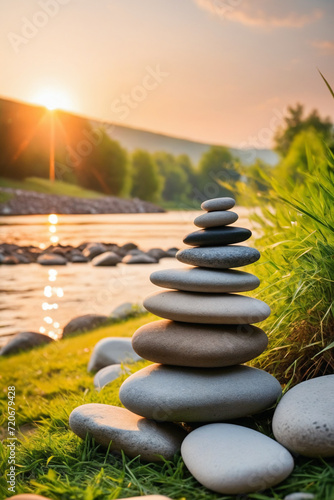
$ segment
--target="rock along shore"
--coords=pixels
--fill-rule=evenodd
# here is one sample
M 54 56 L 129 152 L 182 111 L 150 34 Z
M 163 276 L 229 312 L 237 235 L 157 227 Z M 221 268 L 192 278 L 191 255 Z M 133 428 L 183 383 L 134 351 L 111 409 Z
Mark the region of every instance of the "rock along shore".
M 50 213 L 65 214 L 97 214 L 120 213 L 160 213 L 165 211 L 163 209 L 151 203 L 136 198 L 129 200 L 120 198 L 113 196 L 106 196 L 99 198 L 84 198 L 54 195 L 16 189 L 10 188 L 0 188 L 0 193 L 5 193 L 11 195 L 10 199 L 0 204 L 0 214 L 5 215 L 50 214 Z

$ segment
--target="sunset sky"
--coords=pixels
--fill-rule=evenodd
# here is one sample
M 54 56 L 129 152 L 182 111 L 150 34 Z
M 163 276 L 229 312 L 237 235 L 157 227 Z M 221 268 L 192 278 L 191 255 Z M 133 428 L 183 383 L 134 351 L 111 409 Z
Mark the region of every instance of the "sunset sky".
M 229 145 L 267 147 L 270 143 L 270 132 L 276 127 L 287 105 L 303 102 L 307 109 L 318 108 L 322 115 L 329 115 L 334 119 L 333 101 L 319 75 L 317 67 L 334 86 L 334 2 L 330 0 L 12 0 L 0 0 L 1 57 L 0 96 L 31 102 L 45 103 L 50 95 L 57 95 L 57 105 L 90 117 L 195 140 Z

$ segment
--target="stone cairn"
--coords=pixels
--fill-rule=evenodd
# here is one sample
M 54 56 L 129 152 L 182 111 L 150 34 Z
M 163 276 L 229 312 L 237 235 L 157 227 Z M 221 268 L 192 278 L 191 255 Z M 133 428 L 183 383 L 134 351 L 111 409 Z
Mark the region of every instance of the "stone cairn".
M 142 459 L 152 461 L 171 458 L 180 448 L 185 463 L 189 470 L 200 483 L 215 491 L 226 494 L 241 494 L 264 489 L 278 483 L 287 477 L 293 469 L 293 459 L 289 452 L 275 441 L 257 431 L 225 422 L 262 412 L 272 406 L 281 395 L 281 387 L 278 381 L 267 372 L 241 364 L 256 357 L 266 349 L 268 340 L 266 334 L 253 324 L 267 319 L 271 310 L 264 302 L 239 293 L 251 291 L 259 286 L 259 279 L 254 275 L 235 269 L 256 262 L 261 256 L 256 249 L 238 244 L 250 239 L 251 233 L 248 229 L 228 226 L 238 220 L 238 215 L 230 210 L 236 202 L 231 198 L 215 198 L 202 203 L 202 208 L 205 212 L 193 221 L 201 229 L 186 236 L 183 242 L 191 247 L 178 252 L 176 258 L 189 267 L 156 271 L 150 277 L 155 285 L 167 289 L 149 296 L 144 302 L 145 309 L 165 319 L 148 323 L 137 330 L 132 339 L 133 350 L 142 358 L 155 362 L 128 377 L 120 388 L 119 397 L 125 408 L 99 404 L 88 404 L 75 409 L 70 416 L 70 427 L 82 438 L 89 433 L 100 443 L 116 451 L 122 450 L 130 457 L 141 455 Z M 187 435 L 179 423 L 185 423 L 198 427 Z
M 282 392 L 279 382 L 267 372 L 240 364 L 253 359 L 265 350 L 268 340 L 266 334 L 253 324 L 264 320 L 270 315 L 270 308 L 264 302 L 238 293 L 255 289 L 261 284 L 255 275 L 233 269 L 256 262 L 260 257 L 258 250 L 246 246 L 236 245 L 250 238 L 252 231 L 239 227 L 228 227 L 239 218 L 236 213 L 229 211 L 236 202 L 231 198 L 219 198 L 205 201 L 201 207 L 207 212 L 195 219 L 195 225 L 203 228 L 184 237 L 184 243 L 193 247 L 179 251 L 176 257 L 179 261 L 194 267 L 156 271 L 151 276 L 151 280 L 155 285 L 173 290 L 158 292 L 145 299 L 144 305 L 147 310 L 165 319 L 144 325 L 134 335 L 132 341 L 134 350 L 142 357 L 156 363 L 139 371 L 126 380 L 120 390 L 120 401 L 131 411 L 147 418 L 162 421 L 185 422 L 217 422 L 242 417 L 263 411 L 273 405 Z

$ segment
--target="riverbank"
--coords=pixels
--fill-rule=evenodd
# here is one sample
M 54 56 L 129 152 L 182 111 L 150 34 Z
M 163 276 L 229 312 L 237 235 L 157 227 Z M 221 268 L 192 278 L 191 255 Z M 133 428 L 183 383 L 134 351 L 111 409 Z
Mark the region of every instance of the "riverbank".
M 137 459 L 131 460 L 126 457 L 118 457 L 109 453 L 91 440 L 82 441 L 69 428 L 68 421 L 70 412 L 77 406 L 88 403 L 102 403 L 121 406 L 118 393 L 121 384 L 128 375 L 123 375 L 99 392 L 94 389 L 93 379 L 94 375 L 87 372 L 87 364 L 95 344 L 104 337 L 130 337 L 140 326 L 156 319 L 152 314 L 104 327 L 39 348 L 3 359 L 1 371 L 2 379 L 1 403 L 3 414 L 7 416 L 7 386 L 15 386 L 16 401 L 16 436 L 18 440 L 16 446 L 16 493 L 35 493 L 51 498 L 73 498 L 87 500 L 87 490 L 92 498 L 121 498 L 145 494 L 162 494 L 176 499 L 183 498 L 194 500 L 217 500 L 223 497 L 199 485 L 186 469 L 179 454 L 173 460 L 159 464 L 147 464 Z M 282 499 L 292 492 L 303 491 L 315 495 L 313 500 L 331 500 L 334 486 L 331 461 L 297 457 L 295 469 L 289 478 L 279 485 L 264 492 L 249 495 L 248 499 L 270 500 L 274 498 Z M 259 429 L 266 434 L 270 434 L 269 418 L 267 414 L 243 420 L 242 424 Z M 5 475 L 0 478 L 0 498 L 6 498 L 8 493 Z M 8 471 L 7 454 L 4 450 L 0 459 L 1 470 Z M 131 367 L 132 372 L 137 371 L 149 362 L 140 362 Z M 234 496 L 224 496 L 224 500 L 233 500 Z M 7 437 L 3 428 L 2 437 Z
M 151 203 L 136 198 L 129 200 L 111 196 L 105 196 L 98 198 L 86 198 L 42 193 L 6 187 L 0 187 L 0 215 L 14 215 L 47 214 L 53 213 L 62 214 L 101 214 L 124 213 L 160 213 L 165 211 L 163 209 Z

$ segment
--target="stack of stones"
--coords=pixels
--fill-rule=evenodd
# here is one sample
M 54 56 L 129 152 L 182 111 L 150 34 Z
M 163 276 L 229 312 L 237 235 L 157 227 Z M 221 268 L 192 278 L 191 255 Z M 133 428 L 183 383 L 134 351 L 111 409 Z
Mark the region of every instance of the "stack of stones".
M 260 412 L 271 406 L 281 394 L 280 383 L 267 372 L 242 365 L 265 351 L 268 340 L 264 331 L 253 325 L 269 317 L 270 309 L 264 302 L 238 293 L 253 290 L 259 286 L 259 279 L 254 275 L 234 269 L 255 262 L 261 257 L 256 249 L 236 244 L 246 241 L 252 234 L 249 229 L 228 226 L 238 219 L 238 215 L 230 210 L 236 202 L 231 198 L 220 198 L 205 201 L 201 207 L 207 212 L 195 219 L 195 224 L 202 229 L 185 236 L 184 243 L 193 247 L 179 251 L 176 257 L 180 261 L 193 267 L 156 271 L 151 276 L 151 281 L 158 286 L 170 289 L 150 295 L 144 302 L 146 309 L 164 319 L 143 326 L 133 336 L 133 349 L 142 357 L 156 363 L 141 370 L 127 379 L 120 389 L 120 398 L 125 407 L 135 413 L 155 420 L 181 422 L 217 422 L 242 417 Z
M 265 350 L 268 340 L 265 332 L 253 324 L 267 319 L 271 310 L 264 302 L 238 293 L 253 290 L 260 285 L 259 279 L 254 275 L 235 269 L 255 262 L 261 257 L 256 249 L 239 245 L 251 236 L 251 230 L 230 225 L 238 219 L 238 215 L 230 210 L 236 202 L 231 198 L 218 198 L 203 202 L 202 209 L 206 212 L 195 219 L 195 225 L 202 228 L 186 236 L 183 242 L 192 247 L 178 252 L 176 256 L 179 261 L 194 267 L 156 271 L 150 277 L 155 285 L 168 289 L 149 296 L 144 303 L 146 309 L 164 319 L 147 324 L 135 332 L 131 343 L 138 355 L 155 363 L 130 376 L 121 386 L 119 397 L 124 406 L 133 413 L 156 421 L 171 422 L 185 422 L 196 427 L 183 441 L 181 451 L 185 464 L 197 480 L 210 489 L 225 494 L 241 494 L 264 489 L 283 481 L 293 470 L 293 458 L 283 446 L 259 432 L 226 422 L 264 411 L 273 405 L 281 395 L 281 385 L 270 373 L 241 364 L 256 357 Z
M 133 348 L 139 356 L 155 363 L 131 375 L 121 386 L 119 395 L 125 409 L 108 405 L 88 404 L 75 409 L 70 416 L 70 427 L 83 439 L 88 431 L 96 441 L 116 451 L 122 450 L 131 457 L 139 455 L 145 460 L 169 459 L 181 446 L 181 454 L 188 469 L 200 483 L 213 490 L 225 494 L 241 494 L 260 490 L 275 485 L 287 477 L 293 469 L 293 459 L 289 452 L 277 442 L 254 430 L 234 424 L 232 420 L 262 412 L 273 405 L 281 395 L 281 387 L 278 381 L 267 372 L 243 364 L 261 354 L 267 346 L 267 335 L 253 324 L 264 320 L 270 315 L 270 309 L 264 302 L 239 293 L 251 291 L 259 286 L 259 279 L 254 275 L 235 269 L 256 262 L 261 256 L 256 249 L 238 244 L 247 240 L 252 234 L 248 229 L 231 226 L 239 216 L 230 210 L 236 202 L 230 198 L 219 198 L 205 201 L 202 206 L 205 213 L 194 220 L 201 229 L 186 236 L 184 243 L 192 247 L 179 251 L 176 258 L 190 267 L 157 271 L 151 275 L 151 281 L 158 286 L 169 289 L 151 295 L 144 302 L 146 309 L 164 319 L 147 324 L 137 330 L 132 339 Z M 179 423 L 186 423 L 195 429 L 187 435 Z

